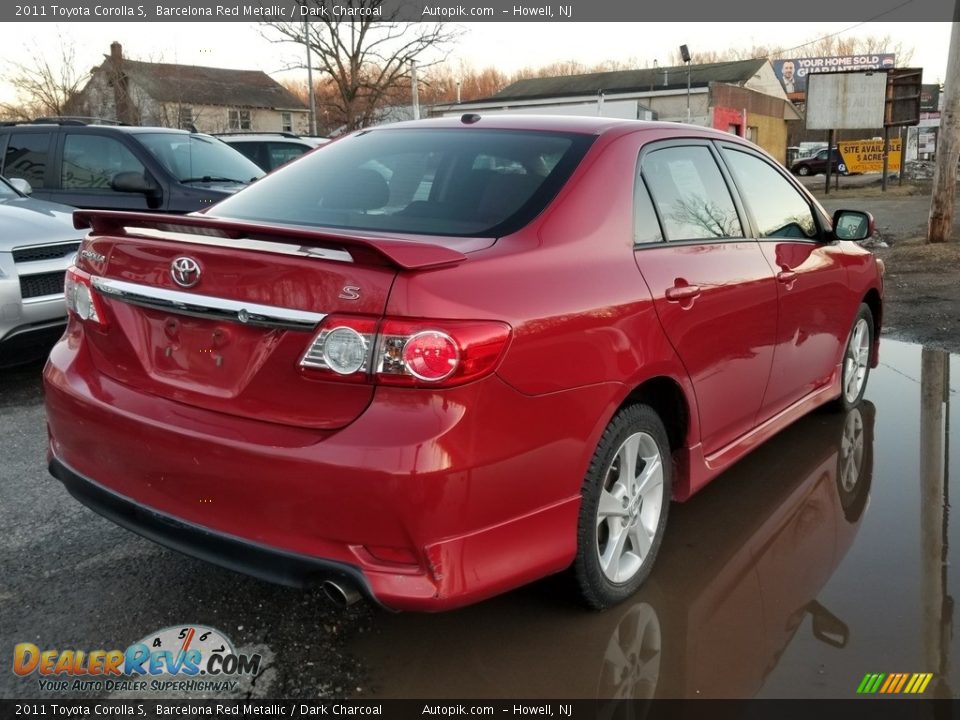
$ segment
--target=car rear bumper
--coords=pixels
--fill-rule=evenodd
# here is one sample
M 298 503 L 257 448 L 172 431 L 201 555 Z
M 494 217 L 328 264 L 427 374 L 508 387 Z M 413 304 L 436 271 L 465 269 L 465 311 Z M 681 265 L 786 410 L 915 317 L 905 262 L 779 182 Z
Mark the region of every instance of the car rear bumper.
M 362 592 L 368 598 L 376 601 L 363 574 L 355 566 L 296 554 L 260 545 L 194 525 L 155 511 L 121 495 L 115 493 L 82 476 L 55 458 L 49 462 L 49 472 L 57 479 L 61 481 L 72 496 L 84 505 L 117 524 L 157 543 L 189 555 L 272 583 L 301 588 L 315 585 L 327 579 L 346 583 Z
M 495 376 L 441 393 L 401 388 L 379 388 L 372 404 L 354 423 L 337 431 L 316 431 L 230 416 L 141 393 L 97 372 L 87 354 L 81 333 L 70 329 L 51 354 L 44 372 L 52 471 L 78 499 L 121 525 L 172 548 L 275 582 L 301 585 L 333 576 L 348 580 L 384 606 L 400 610 L 442 610 L 480 600 L 565 568 L 574 559 L 580 484 L 605 407 L 614 400 L 614 390 L 595 387 L 534 398 L 519 394 Z

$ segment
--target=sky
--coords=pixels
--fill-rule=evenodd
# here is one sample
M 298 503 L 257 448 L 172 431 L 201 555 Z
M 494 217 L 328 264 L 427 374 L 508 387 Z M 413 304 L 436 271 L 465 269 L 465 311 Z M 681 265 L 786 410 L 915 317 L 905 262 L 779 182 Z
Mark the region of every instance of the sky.
M 827 34 L 888 36 L 914 51 L 911 66 L 924 68 L 924 82 L 931 83 L 944 80 L 951 23 L 691 23 L 552 23 L 467 23 L 449 58 L 455 63 L 464 62 L 477 69 L 492 66 L 507 73 L 525 67 L 572 60 L 591 66 L 606 60 L 635 61 L 637 67 L 667 63 L 680 44 L 688 44 L 695 63 L 697 52 L 766 43 L 794 47 Z M 38 52 L 49 59 L 58 56 L 60 39 L 75 46 L 78 66 L 87 70 L 101 63 L 113 40 L 120 41 L 128 58 L 239 69 L 261 69 L 279 79 L 298 77 L 303 73 L 284 71 L 303 54 L 294 45 L 269 43 L 256 24 L 193 22 L 161 23 L 77 23 L 0 23 L 0 101 L 14 100 L 13 90 L 2 79 L 11 62 L 23 62 Z

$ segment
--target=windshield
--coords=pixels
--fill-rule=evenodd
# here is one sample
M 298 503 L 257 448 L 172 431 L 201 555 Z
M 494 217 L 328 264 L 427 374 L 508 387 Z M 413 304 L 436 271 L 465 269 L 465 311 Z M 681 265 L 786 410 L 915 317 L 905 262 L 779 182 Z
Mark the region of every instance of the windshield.
M 20 196 L 7 182 L 5 178 L 0 177 L 0 199 L 6 200 L 16 198 Z
M 494 237 L 517 230 L 543 210 L 577 166 L 594 138 L 586 135 L 533 131 L 416 128 L 370 130 L 339 140 L 275 172 L 239 194 L 219 203 L 209 214 L 220 217 L 281 223 L 404 233 Z
M 215 138 L 199 134 L 169 133 L 145 133 L 136 136 L 150 152 L 181 182 L 225 182 L 248 183 L 264 174 L 260 168 L 234 149 Z

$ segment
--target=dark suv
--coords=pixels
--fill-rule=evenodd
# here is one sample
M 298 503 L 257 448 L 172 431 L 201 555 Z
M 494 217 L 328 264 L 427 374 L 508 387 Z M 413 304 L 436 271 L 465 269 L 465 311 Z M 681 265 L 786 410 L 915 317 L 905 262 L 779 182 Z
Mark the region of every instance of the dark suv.
M 797 175 L 804 176 L 822 174 L 826 172 L 828 152 L 825 148 L 810 157 L 799 160 L 793 163 L 790 168 L 791 172 Z M 846 174 L 846 168 L 841 154 L 838 149 L 834 148 L 832 155 L 832 173 Z
M 144 210 L 185 213 L 199 210 L 228 196 L 263 175 L 263 171 L 241 154 L 212 136 L 167 128 L 85 124 L 81 121 L 54 121 L 0 125 L 0 173 L 11 179 L 22 178 L 30 184 L 33 197 L 82 208 L 126 210 Z

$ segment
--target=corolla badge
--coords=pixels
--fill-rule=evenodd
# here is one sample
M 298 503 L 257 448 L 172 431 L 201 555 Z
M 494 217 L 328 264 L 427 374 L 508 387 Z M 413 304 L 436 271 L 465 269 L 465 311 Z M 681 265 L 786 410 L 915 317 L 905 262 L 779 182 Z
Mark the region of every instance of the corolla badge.
M 172 278 L 176 284 L 182 287 L 188 288 L 196 286 L 200 280 L 201 272 L 200 266 L 198 262 L 192 258 L 185 256 L 181 256 L 174 259 L 171 263 L 170 273 Z

